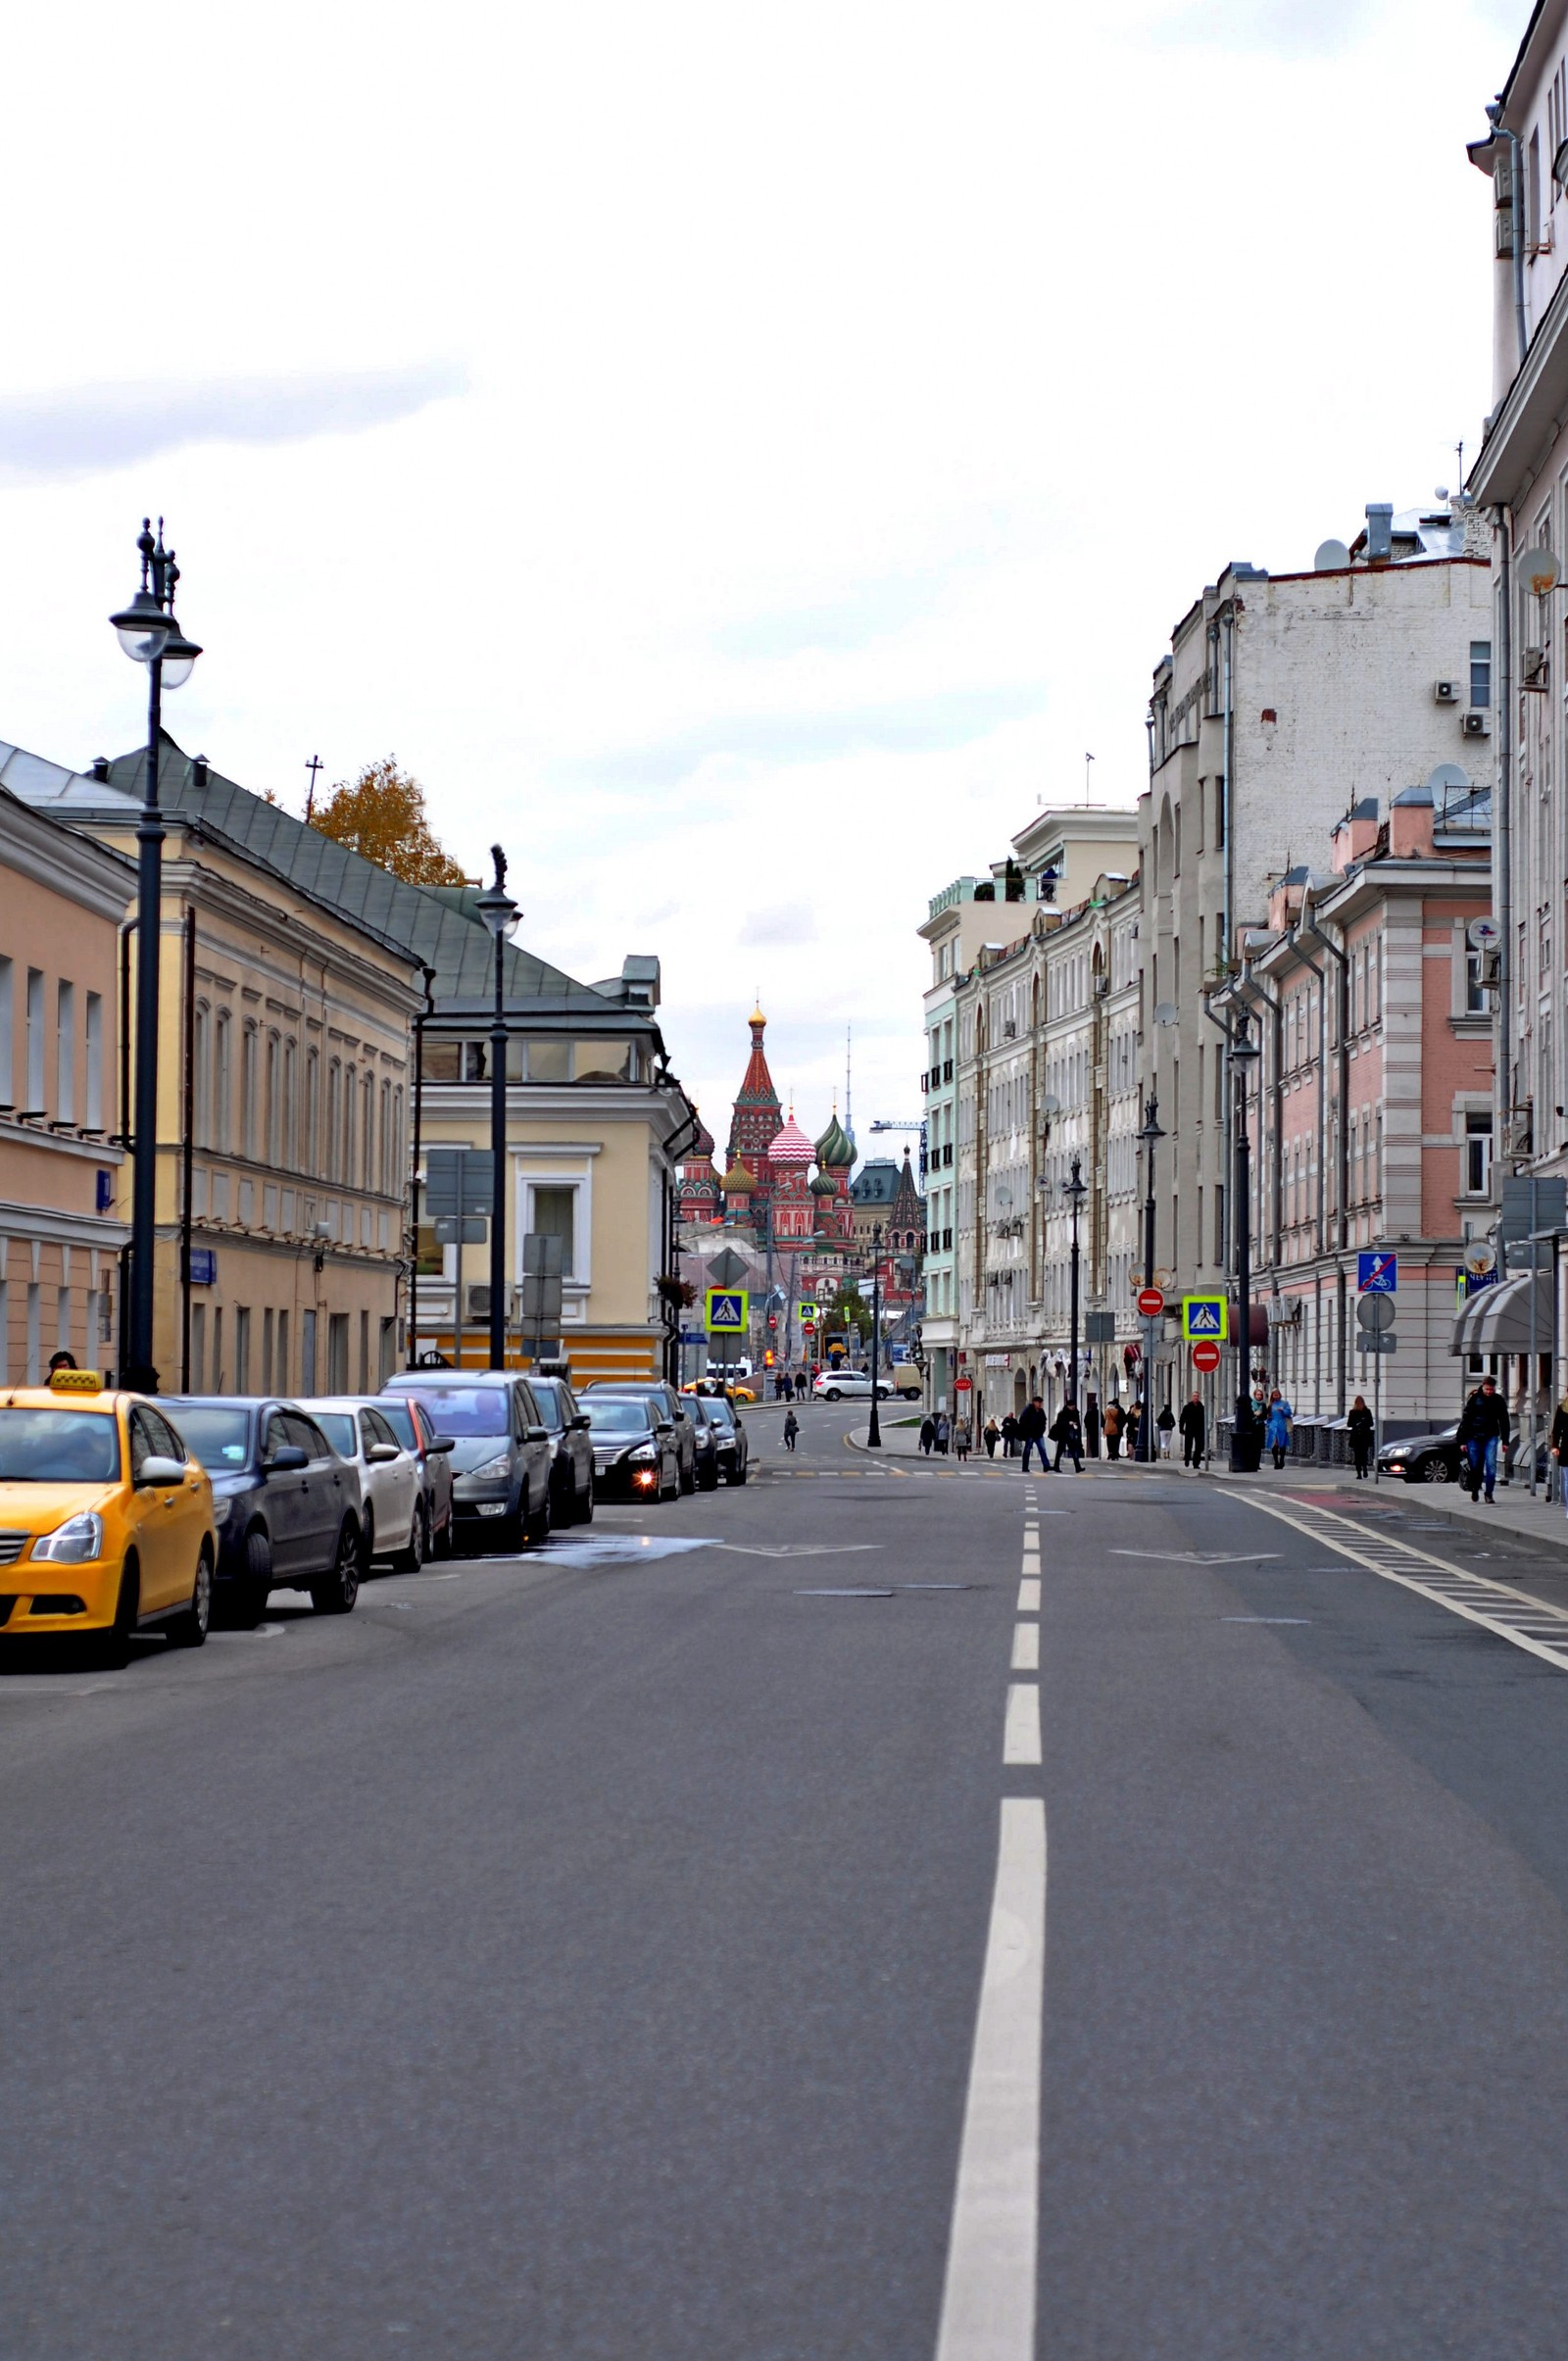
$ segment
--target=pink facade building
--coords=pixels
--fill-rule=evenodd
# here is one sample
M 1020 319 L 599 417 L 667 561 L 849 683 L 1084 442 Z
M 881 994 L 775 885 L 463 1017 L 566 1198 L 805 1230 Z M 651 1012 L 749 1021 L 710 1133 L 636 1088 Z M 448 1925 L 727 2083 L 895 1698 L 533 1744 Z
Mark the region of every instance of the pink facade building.
M 1299 1415 L 1339 1416 L 1358 1392 L 1373 1399 L 1373 1358 L 1357 1350 L 1357 1254 L 1372 1247 L 1397 1255 L 1396 1353 L 1381 1359 L 1385 1431 L 1410 1431 L 1456 1416 L 1466 1372 L 1452 1354 L 1455 1304 L 1466 1246 L 1491 1228 L 1493 1064 L 1490 997 L 1468 926 L 1491 911 L 1490 792 L 1439 783 L 1396 795 L 1385 819 L 1370 799 L 1356 805 L 1333 833 L 1331 874 L 1294 870 L 1273 886 L 1266 928 L 1247 931 L 1241 976 L 1215 1005 L 1246 1003 L 1260 1046 L 1247 1115 L 1252 1152 L 1252 1367 L 1285 1392 Z

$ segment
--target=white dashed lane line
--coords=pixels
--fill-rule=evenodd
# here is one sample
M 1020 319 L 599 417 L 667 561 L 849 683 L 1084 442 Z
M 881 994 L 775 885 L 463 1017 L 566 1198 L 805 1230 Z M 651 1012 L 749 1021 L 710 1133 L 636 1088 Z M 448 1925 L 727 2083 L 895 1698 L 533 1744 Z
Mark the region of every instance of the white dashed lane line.
M 1004 1765 L 1040 1766 L 1043 1757 L 1038 1687 L 1035 1683 L 1013 1682 L 1008 1689 L 1004 1727 Z
M 1020 1623 L 1015 1626 L 1011 1665 L 1013 1671 L 1038 1671 L 1040 1660 L 1040 1631 L 1037 1623 Z
M 1039 1577 L 1026 1577 L 1020 1581 L 1017 1607 L 1018 1614 L 1039 1614 L 1041 1605 L 1041 1582 Z

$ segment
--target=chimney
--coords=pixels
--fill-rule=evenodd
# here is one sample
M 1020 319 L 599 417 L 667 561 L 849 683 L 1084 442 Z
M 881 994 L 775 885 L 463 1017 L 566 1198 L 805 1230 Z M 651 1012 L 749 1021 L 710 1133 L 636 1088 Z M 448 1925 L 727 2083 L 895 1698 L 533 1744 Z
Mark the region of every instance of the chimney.
M 1392 857 L 1405 859 L 1428 859 L 1434 856 L 1434 801 L 1431 789 L 1424 785 L 1409 788 L 1395 798 L 1391 808 L 1389 835 L 1389 850 Z
M 1391 503 L 1374 503 L 1366 505 L 1366 557 L 1369 564 L 1388 563 L 1392 554 L 1392 531 L 1393 508 Z
M 205 754 L 198 754 L 193 758 L 191 766 L 194 785 L 198 791 L 205 791 L 209 784 L 209 762 Z
M 110 775 L 110 759 L 100 756 L 93 759 L 91 773 L 93 780 L 99 782 L 108 782 Z
M 1332 868 L 1339 876 L 1375 851 L 1379 832 L 1377 800 L 1368 798 L 1357 803 L 1347 816 L 1337 824 L 1332 837 Z

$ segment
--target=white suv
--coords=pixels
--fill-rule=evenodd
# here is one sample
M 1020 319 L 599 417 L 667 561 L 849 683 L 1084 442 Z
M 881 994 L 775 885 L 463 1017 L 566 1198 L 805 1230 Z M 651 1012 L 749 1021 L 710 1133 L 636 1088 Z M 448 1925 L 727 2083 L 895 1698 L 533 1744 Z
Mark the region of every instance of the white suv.
M 872 1384 L 868 1372 L 827 1369 L 821 1372 L 815 1381 L 812 1390 L 813 1398 L 830 1402 L 841 1400 L 871 1400 Z M 895 1391 L 891 1383 L 879 1377 L 874 1391 L 878 1400 L 889 1400 Z

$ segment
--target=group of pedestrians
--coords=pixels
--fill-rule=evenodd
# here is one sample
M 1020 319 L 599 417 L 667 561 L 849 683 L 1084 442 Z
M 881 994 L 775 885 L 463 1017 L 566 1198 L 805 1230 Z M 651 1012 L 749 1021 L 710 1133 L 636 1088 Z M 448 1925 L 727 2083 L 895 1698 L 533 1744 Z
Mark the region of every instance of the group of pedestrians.
M 924 1455 L 947 1455 L 950 1450 L 961 1461 L 968 1460 L 972 1446 L 972 1427 L 969 1417 L 962 1412 L 951 1420 L 945 1410 L 923 1417 L 918 1434 L 919 1448 Z

